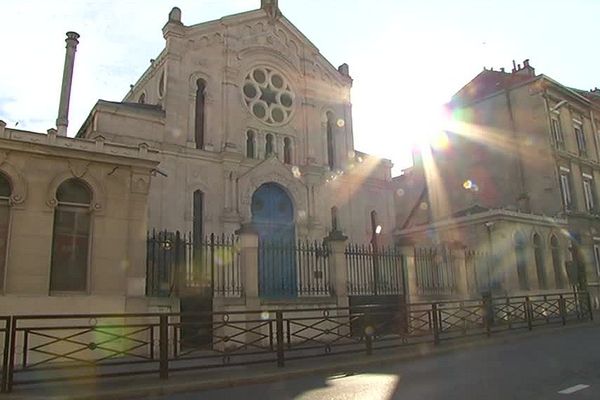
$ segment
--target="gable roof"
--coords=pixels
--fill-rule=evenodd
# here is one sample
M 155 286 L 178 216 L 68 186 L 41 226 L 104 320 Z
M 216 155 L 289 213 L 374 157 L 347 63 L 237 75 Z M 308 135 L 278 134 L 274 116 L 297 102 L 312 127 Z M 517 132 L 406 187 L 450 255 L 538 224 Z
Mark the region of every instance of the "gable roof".
M 457 106 L 469 103 L 490 95 L 499 91 L 505 89 L 532 79 L 532 75 L 505 72 L 485 69 L 474 78 L 456 93 L 451 97 L 450 105 Z

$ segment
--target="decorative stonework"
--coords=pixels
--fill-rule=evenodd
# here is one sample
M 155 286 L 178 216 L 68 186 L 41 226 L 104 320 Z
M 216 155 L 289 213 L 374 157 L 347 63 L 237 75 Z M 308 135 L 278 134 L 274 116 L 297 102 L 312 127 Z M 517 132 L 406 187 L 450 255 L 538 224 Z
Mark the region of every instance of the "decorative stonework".
M 79 176 L 71 171 L 66 171 L 56 175 L 48 185 L 46 192 L 46 204 L 50 209 L 54 209 L 58 204 L 56 197 L 56 193 L 59 186 L 65 181 L 72 178 L 79 178 L 89 186 L 92 196 L 90 211 L 94 211 L 96 213 L 100 213 L 104 210 L 106 201 L 105 191 L 101 183 L 90 174 L 86 172 L 84 175 Z
M 70 171 L 74 177 L 81 178 L 86 174 L 89 168 L 90 162 L 81 161 L 77 160 L 69 159 L 68 162 Z
M 20 172 L 11 164 L 5 161 L 8 155 L 8 152 L 1 152 L 0 157 L 2 157 L 0 164 L 0 173 L 3 173 L 9 179 L 11 186 L 11 195 L 9 199 L 10 205 L 14 206 L 22 204 L 27 198 L 27 183 Z
M 287 123 L 291 118 L 295 100 L 295 95 L 290 85 L 284 76 L 273 68 L 264 66 L 259 66 L 252 69 L 245 77 L 242 90 L 242 94 L 246 105 L 251 113 L 259 120 L 269 125 L 281 125 Z

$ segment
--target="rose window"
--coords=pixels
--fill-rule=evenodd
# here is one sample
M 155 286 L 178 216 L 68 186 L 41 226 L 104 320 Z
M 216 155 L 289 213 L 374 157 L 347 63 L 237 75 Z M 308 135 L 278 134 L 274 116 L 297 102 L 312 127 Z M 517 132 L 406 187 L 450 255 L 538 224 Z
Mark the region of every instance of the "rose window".
M 277 125 L 288 122 L 291 116 L 294 102 L 294 95 L 289 84 L 281 74 L 274 70 L 266 67 L 255 67 L 245 78 L 243 88 L 243 96 L 246 104 L 251 112 L 255 117 L 268 124 Z

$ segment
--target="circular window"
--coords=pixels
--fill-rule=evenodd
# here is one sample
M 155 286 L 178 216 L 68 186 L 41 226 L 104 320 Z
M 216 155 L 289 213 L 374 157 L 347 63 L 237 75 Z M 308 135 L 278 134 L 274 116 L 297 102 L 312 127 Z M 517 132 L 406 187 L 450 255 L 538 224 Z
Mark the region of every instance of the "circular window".
M 291 116 L 294 103 L 294 94 L 289 84 L 283 76 L 279 72 L 267 67 L 256 67 L 246 75 L 242 90 L 244 100 L 249 109 L 254 116 L 264 122 L 271 125 L 279 125 L 288 122 Z

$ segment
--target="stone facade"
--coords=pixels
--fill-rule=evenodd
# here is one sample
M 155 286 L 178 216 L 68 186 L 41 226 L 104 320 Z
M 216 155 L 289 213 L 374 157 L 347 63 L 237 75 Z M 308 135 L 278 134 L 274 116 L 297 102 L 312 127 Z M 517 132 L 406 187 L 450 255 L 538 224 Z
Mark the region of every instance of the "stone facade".
M 335 68 L 319 53 L 318 49 L 281 14 L 276 4 L 268 3 L 259 9 L 196 25 L 184 25 L 181 21 L 181 10 L 174 8 L 163 30 L 165 48 L 120 103 L 98 102 L 77 136 L 91 139 L 101 136 L 109 140 L 136 146 L 142 143 L 157 151 L 163 176 L 154 181 L 150 193 L 149 223 L 151 228 L 187 231 L 193 230 L 194 211 L 193 206 L 194 192 L 200 190 L 204 196 L 202 215 L 203 233 L 229 233 L 252 221 L 251 204 L 253 194 L 263 183 L 276 183 L 285 189 L 293 203 L 296 238 L 323 239 L 331 229 L 331 209 L 336 206 L 339 228 L 354 241 L 364 243 L 372 239 L 371 212 L 375 210 L 382 227 L 382 238 L 389 238 L 393 227 L 394 211 L 391 181 L 391 162 L 358 152 L 354 147 L 350 91 L 353 83 L 347 65 Z M 252 136 L 252 149 L 248 149 L 248 131 Z M 202 96 L 202 111 L 198 109 L 199 96 Z
M 135 147 L 112 144 L 99 138 L 94 141 L 57 136 L 56 130 L 49 130 L 48 135 L 7 128 L 0 120 L 0 173 L 10 184 L 10 196 L 8 200 L 8 226 L 3 247 L 6 251 L 4 267 L 0 276 L 0 310 L 14 314 L 49 313 L 148 312 L 149 303 L 145 296 L 145 238 L 147 226 L 147 201 L 152 171 L 158 163 L 153 160 L 154 156 L 143 146 Z M 90 217 L 89 242 L 85 274 L 86 284 L 77 292 L 55 292 L 51 286 L 51 267 L 53 256 L 53 243 L 56 239 L 57 188 L 70 179 L 78 180 L 89 189 L 91 200 L 84 214 Z

